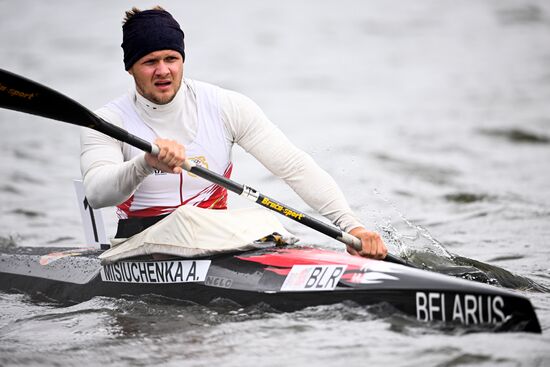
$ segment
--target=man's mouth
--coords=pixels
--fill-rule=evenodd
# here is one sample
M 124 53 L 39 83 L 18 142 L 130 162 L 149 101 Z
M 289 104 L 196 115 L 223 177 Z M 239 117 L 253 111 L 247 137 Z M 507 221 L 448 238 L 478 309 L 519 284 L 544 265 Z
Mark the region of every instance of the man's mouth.
M 167 80 L 161 80 L 154 82 L 154 85 L 161 88 L 166 87 L 171 85 L 171 81 Z

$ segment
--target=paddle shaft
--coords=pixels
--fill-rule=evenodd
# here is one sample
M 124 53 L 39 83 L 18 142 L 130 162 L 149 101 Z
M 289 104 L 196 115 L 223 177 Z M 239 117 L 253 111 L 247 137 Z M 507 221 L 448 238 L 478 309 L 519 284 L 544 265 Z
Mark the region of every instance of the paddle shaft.
M 308 227 L 322 233 L 343 243 L 351 246 L 359 252 L 362 248 L 361 242 L 358 238 L 335 227 L 322 222 L 308 215 L 290 207 L 259 192 L 255 189 L 251 187 L 237 183 L 221 175 L 188 161 L 181 166 L 186 170 L 208 181 L 219 185 L 264 207 L 274 211 Z M 403 260 L 391 254 L 387 254 L 385 261 L 411 266 Z M 152 154 L 158 153 L 158 147 L 152 144 Z
M 357 238 L 332 226 L 326 224 L 316 219 L 286 205 L 259 192 L 255 189 L 251 187 L 237 183 L 221 175 L 188 161 L 181 166 L 186 170 L 206 180 L 219 185 L 264 207 L 274 211 L 306 226 L 349 245 L 353 246 L 356 250 L 360 251 L 362 247 L 361 241 Z M 153 154 L 159 149 L 153 145 Z
M 81 104 L 54 90 L 28 79 L 4 70 L 0 68 L 0 107 L 36 115 L 93 129 L 149 153 L 158 154 L 158 147 L 100 118 Z M 214 183 L 251 200 L 264 207 L 274 211 L 306 226 L 353 247 L 357 250 L 361 250 L 361 241 L 357 238 L 334 227 L 287 206 L 260 193 L 256 190 L 247 186 L 240 184 L 207 169 L 186 161 L 183 166 L 184 169 L 210 182 Z M 388 254 L 385 260 L 392 262 L 411 266 L 398 257 Z

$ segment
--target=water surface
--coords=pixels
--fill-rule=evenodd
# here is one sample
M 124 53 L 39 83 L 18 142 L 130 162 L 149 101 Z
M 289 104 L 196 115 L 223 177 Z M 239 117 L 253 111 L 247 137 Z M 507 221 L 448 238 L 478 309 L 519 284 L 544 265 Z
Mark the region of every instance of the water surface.
M 46 299 L 33 299 L 21 294 L 0 294 L 0 365 L 153 365 L 303 365 L 352 366 L 356 365 L 443 366 L 544 366 L 549 364 L 550 295 L 544 290 L 550 288 L 550 169 L 550 71 L 550 5 L 542 0 L 466 1 L 327 1 L 229 2 L 211 1 L 163 3 L 180 21 L 186 33 L 186 76 L 237 90 L 253 98 L 290 139 L 305 150 L 338 181 L 353 208 L 367 225 L 382 232 L 393 251 L 421 255 L 420 261 L 435 268 L 444 266 L 449 254 L 460 257 L 489 282 L 510 287 L 530 298 L 537 310 L 544 334 L 493 334 L 419 324 L 382 306 L 365 308 L 349 304 L 314 308 L 287 314 L 267 310 L 261 305 L 247 310 L 231 304 L 216 304 L 205 307 L 147 296 L 127 299 L 97 298 L 75 305 L 60 305 Z M 147 8 L 150 2 L 37 2 L 0 2 L 0 47 L 1 67 L 51 86 L 94 110 L 131 87 L 131 80 L 123 70 L 120 25 L 123 12 L 135 4 Z M 0 246 L 80 246 L 84 241 L 71 180 L 80 176 L 78 127 L 2 110 L 0 114 Z M 295 207 L 308 210 L 290 189 L 237 147 L 234 178 Z M 296 224 L 284 222 L 304 242 L 341 250 L 341 245 Z M 103 211 L 111 234 L 114 228 L 113 211 Z M 248 205 L 233 197 L 232 206 Z M 492 265 L 492 271 L 469 259 Z

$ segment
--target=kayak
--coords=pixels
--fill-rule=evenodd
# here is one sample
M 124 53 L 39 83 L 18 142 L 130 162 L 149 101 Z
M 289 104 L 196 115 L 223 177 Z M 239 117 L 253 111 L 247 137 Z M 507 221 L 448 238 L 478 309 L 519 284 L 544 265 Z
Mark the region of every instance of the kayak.
M 248 251 L 219 254 L 214 256 L 195 258 L 168 257 L 161 259 L 146 257 L 131 258 L 103 265 L 98 257 L 104 250 L 93 248 L 13 247 L 1 250 L 0 258 L 0 290 L 44 296 L 65 303 L 81 302 L 96 296 L 120 297 L 126 295 L 141 295 L 150 294 L 207 305 L 216 300 L 229 300 L 243 307 L 264 303 L 283 312 L 298 310 L 312 306 L 335 304 L 347 301 L 360 305 L 388 304 L 397 311 L 419 321 L 461 325 L 465 327 L 478 327 L 493 331 L 518 331 L 540 333 L 541 328 L 531 302 L 524 296 L 502 288 L 388 262 L 357 257 L 342 253 L 314 247 L 278 246 L 267 243 L 264 248 Z
M 313 247 L 278 247 L 274 244 L 265 248 L 193 258 L 174 257 L 159 259 L 144 257 L 132 257 L 103 265 L 99 257 L 104 251 L 94 248 L 9 247 L 0 251 L 0 291 L 20 291 L 34 295 L 43 295 L 62 302 L 80 302 L 96 296 L 120 297 L 126 295 L 153 294 L 207 305 L 216 299 L 228 299 L 244 307 L 262 303 L 282 311 L 292 311 L 312 306 L 333 304 L 348 301 L 361 305 L 386 304 L 418 321 L 449 323 L 468 326 L 486 326 L 495 331 L 522 331 L 540 333 L 541 328 L 532 305 L 526 297 L 501 288 L 410 267 L 400 258 L 388 253 L 384 261 L 361 258 Z M 0 107 L 31 114 L 93 129 L 151 154 L 159 154 L 157 146 L 105 121 L 77 102 L 50 88 L 0 68 L 0 84 L 7 93 L 0 93 Z M 187 171 L 252 201 L 259 205 L 359 250 L 363 247 L 361 241 L 353 236 L 273 199 L 248 186 L 237 183 L 205 168 L 187 161 L 181 166 Z

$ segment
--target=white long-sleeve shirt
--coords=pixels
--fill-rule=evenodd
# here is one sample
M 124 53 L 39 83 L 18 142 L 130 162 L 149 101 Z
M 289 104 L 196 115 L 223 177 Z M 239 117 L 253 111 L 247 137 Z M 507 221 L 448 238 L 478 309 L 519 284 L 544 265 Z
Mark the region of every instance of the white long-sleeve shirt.
M 238 143 L 246 152 L 251 154 L 276 176 L 281 178 L 311 207 L 346 232 L 361 225 L 351 210 L 343 194 L 333 179 L 313 161 L 311 157 L 291 143 L 283 133 L 267 118 L 263 112 L 253 101 L 241 94 L 221 88 L 221 117 L 225 127 L 228 147 Z M 81 168 L 88 201 L 95 208 L 118 205 L 128 199 L 140 184 L 154 170 L 145 162 L 144 154 L 124 162 L 123 151 L 125 144 L 91 129 L 83 129 L 81 135 Z M 175 140 L 185 146 L 195 138 L 198 124 L 196 95 L 193 81 L 185 78 L 175 98 L 169 104 L 157 105 L 146 99 L 134 90 L 130 92 L 139 116 L 160 137 Z M 107 108 L 101 108 L 95 112 L 105 120 L 123 128 L 122 118 Z

